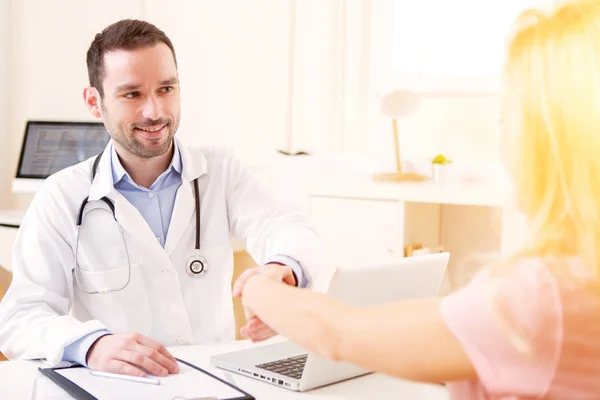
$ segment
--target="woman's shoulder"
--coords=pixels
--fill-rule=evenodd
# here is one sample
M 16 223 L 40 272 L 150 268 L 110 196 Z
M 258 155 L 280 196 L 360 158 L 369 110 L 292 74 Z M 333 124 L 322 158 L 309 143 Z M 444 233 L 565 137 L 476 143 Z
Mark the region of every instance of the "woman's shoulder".
M 481 270 L 472 281 L 473 285 L 482 284 L 489 285 L 497 291 L 525 291 L 524 295 L 534 295 L 539 292 L 552 289 L 557 290 L 563 283 L 586 282 L 593 279 L 593 271 L 585 266 L 581 259 L 576 257 L 551 257 L 534 256 L 530 257 L 523 257 L 505 260 L 489 266 Z M 529 293 L 526 288 L 533 291 Z
M 482 270 L 464 287 L 453 293 L 444 299 L 446 312 L 456 316 L 464 314 L 464 318 L 470 319 L 470 315 L 476 313 L 482 316 L 481 321 L 486 321 L 490 324 L 506 328 L 519 336 L 528 340 L 533 339 L 539 331 L 545 329 L 550 325 L 556 326 L 560 324 L 562 309 L 562 302 L 559 284 L 553 269 L 553 264 L 541 257 L 525 257 L 517 259 L 501 261 Z
M 535 257 L 507 260 L 493 265 L 477 273 L 469 284 L 443 299 L 441 309 L 443 318 L 449 329 L 461 344 L 484 386 L 492 393 L 515 393 L 534 396 L 544 393 L 551 381 L 559 352 L 561 339 L 561 306 L 556 281 L 543 259 Z
M 562 298 L 561 293 L 565 291 L 574 291 L 582 294 L 586 292 L 585 288 L 598 285 L 593 268 L 585 264 L 580 257 L 548 257 L 536 256 L 534 257 L 524 257 L 504 262 L 487 269 L 484 273 L 489 284 L 500 292 L 508 291 L 515 293 L 521 291 L 523 296 L 558 296 Z

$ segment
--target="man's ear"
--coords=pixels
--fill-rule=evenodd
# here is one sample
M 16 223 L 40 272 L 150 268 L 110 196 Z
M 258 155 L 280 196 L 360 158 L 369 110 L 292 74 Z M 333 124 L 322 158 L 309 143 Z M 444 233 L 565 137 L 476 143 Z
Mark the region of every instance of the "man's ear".
M 86 106 L 92 115 L 96 118 L 102 118 L 101 107 L 101 98 L 99 93 L 97 89 L 93 87 L 86 87 L 83 92 L 84 101 Z

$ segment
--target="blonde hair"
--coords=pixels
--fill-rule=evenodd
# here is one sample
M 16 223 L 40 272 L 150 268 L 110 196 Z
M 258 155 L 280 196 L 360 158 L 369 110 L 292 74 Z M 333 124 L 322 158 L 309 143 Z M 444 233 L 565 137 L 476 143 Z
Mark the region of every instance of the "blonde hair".
M 527 217 L 529 223 L 526 241 L 520 251 L 492 268 L 489 289 L 486 293 L 499 323 L 515 347 L 524 353 L 532 355 L 545 350 L 534 335 L 520 319 L 518 307 L 513 304 L 511 278 L 514 271 L 519 268 L 518 259 L 532 257 L 541 258 L 557 280 L 565 283 L 578 281 L 568 269 L 567 257 L 576 256 L 587 266 L 592 277 L 600 278 L 600 10 L 600 0 L 573 0 L 563 2 L 550 10 L 534 9 L 525 11 L 517 18 L 512 35 L 508 39 L 504 72 L 506 88 L 505 100 L 513 111 L 513 144 L 509 167 L 513 173 L 515 200 L 519 208 Z M 599 286 L 579 281 L 599 296 Z M 552 286 L 544 285 L 545 290 Z
M 559 256 L 578 255 L 600 277 L 598 250 L 600 246 L 600 0 L 582 0 L 565 2 L 551 11 L 529 10 L 520 15 L 516 22 L 515 32 L 508 41 L 505 80 L 518 114 L 515 152 L 512 156 L 515 184 L 516 201 L 530 221 L 530 234 L 528 242 L 518 256 Z

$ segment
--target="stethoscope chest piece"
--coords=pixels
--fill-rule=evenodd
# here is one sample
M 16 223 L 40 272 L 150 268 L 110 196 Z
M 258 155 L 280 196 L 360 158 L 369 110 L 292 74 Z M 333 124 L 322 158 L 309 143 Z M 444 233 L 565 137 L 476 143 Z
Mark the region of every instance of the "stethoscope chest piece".
M 186 273 L 192 277 L 197 278 L 205 275 L 208 269 L 208 265 L 206 259 L 200 255 L 196 254 L 188 259 L 186 263 Z

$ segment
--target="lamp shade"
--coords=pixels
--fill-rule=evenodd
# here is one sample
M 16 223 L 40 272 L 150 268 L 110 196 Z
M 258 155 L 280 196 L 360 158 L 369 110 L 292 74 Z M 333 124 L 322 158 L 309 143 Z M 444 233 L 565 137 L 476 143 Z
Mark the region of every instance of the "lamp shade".
M 400 117 L 414 113 L 417 109 L 419 105 L 419 98 L 416 93 L 406 90 L 398 90 L 385 95 L 381 102 L 381 109 L 383 114 L 393 119 L 396 119 Z

